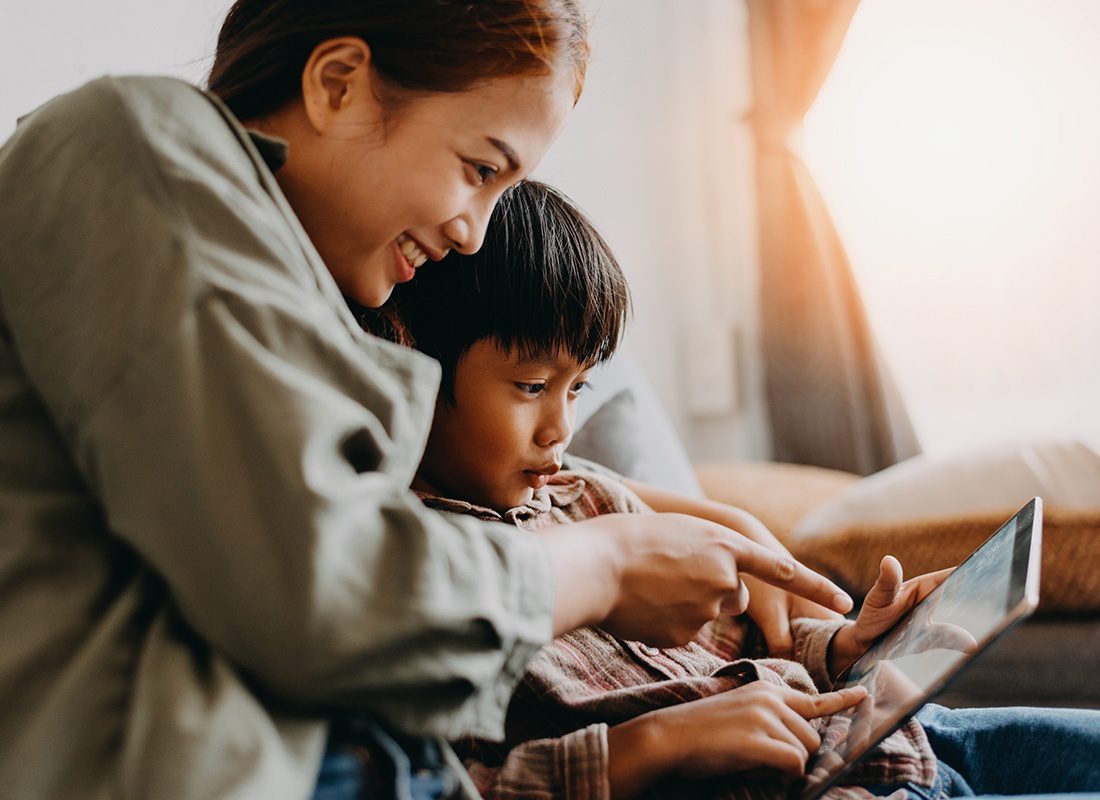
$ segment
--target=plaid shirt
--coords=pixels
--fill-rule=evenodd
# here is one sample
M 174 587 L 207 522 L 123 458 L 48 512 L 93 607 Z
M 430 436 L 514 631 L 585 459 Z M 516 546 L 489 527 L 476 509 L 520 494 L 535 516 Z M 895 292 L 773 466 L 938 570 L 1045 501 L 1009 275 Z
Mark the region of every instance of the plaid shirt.
M 696 700 L 758 680 L 787 685 L 810 694 L 830 686 L 825 664 L 827 646 L 841 622 L 804 619 L 792 622 L 795 661 L 763 658 L 763 637 L 745 618 L 722 617 L 705 627 L 691 644 L 664 650 L 617 638 L 597 628 L 582 628 L 553 640 L 532 660 L 508 707 L 504 743 L 468 738 L 453 743 L 482 794 L 489 800 L 512 798 L 609 798 L 607 728 L 659 708 Z M 528 504 L 502 514 L 473 504 L 421 494 L 422 500 L 431 507 L 534 530 L 614 512 L 650 512 L 643 502 L 621 483 L 592 473 L 564 472 L 554 477 Z M 851 785 L 830 790 L 828 800 L 871 797 L 858 786 L 907 782 L 930 785 L 935 777 L 936 760 L 920 725 L 912 720 L 882 743 L 850 777 Z M 787 789 L 777 780 L 736 774 L 705 780 L 664 779 L 645 793 L 645 798 L 785 798 Z M 842 729 L 826 730 L 824 720 L 813 723 L 824 739 L 844 735 Z

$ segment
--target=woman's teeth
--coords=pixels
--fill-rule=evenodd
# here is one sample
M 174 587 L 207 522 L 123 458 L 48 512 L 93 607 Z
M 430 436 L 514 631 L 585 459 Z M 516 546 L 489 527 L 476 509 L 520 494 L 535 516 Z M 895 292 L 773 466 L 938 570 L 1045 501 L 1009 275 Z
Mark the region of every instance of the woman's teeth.
M 406 259 L 413 268 L 418 268 L 424 264 L 428 257 L 417 245 L 412 239 L 404 234 L 396 238 L 402 253 Z

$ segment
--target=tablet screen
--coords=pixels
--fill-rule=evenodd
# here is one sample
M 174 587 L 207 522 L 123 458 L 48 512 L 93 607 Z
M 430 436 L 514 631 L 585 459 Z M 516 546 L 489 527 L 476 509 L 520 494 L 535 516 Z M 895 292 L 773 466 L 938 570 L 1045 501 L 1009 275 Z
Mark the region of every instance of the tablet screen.
M 866 701 L 827 720 L 821 746 L 808 765 L 803 797 L 816 794 L 920 708 L 954 674 L 1034 604 L 1038 578 L 1030 566 L 1038 500 L 1033 500 L 973 552 L 945 581 L 904 616 L 838 679 L 835 689 L 862 684 L 869 691 Z

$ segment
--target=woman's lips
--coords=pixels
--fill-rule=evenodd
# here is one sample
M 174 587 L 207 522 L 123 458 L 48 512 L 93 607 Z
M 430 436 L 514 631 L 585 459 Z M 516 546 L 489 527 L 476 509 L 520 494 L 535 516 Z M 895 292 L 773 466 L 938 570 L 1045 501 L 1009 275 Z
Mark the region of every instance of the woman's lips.
M 415 270 L 403 253 L 396 240 L 392 245 L 394 259 L 397 266 L 397 283 L 403 283 L 409 281 L 415 276 Z

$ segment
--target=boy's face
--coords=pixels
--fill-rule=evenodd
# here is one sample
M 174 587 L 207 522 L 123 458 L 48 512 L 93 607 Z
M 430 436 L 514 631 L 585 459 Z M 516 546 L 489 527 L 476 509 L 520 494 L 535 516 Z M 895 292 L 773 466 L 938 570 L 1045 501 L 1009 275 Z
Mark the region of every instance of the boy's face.
M 590 368 L 565 355 L 526 361 L 501 349 L 492 338 L 477 341 L 457 364 L 454 383 L 455 405 L 439 401 L 418 475 L 440 494 L 502 511 L 529 502 L 535 490 L 545 485 L 550 476 L 560 469 L 562 455 L 573 434 L 577 394 L 586 388 Z

